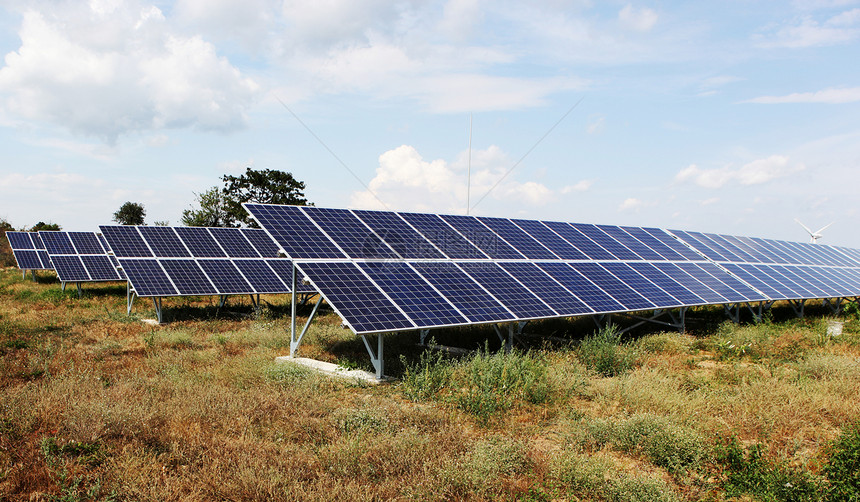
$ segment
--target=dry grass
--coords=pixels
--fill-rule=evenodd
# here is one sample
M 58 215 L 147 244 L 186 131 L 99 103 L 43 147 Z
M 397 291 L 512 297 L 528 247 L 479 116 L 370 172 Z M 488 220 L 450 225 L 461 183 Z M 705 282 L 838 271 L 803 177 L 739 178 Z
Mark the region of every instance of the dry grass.
M 487 420 L 450 397 L 469 392 L 497 393 L 492 381 L 483 381 L 480 388 L 438 389 L 426 394 L 408 392 L 402 384 L 368 387 L 322 376 L 300 367 L 274 364 L 274 358 L 288 353 L 289 311 L 284 297 L 266 297 L 270 307 L 256 317 L 247 301 L 235 299 L 220 312 L 212 298 L 165 300 L 169 324 L 155 328 L 138 321 L 154 314 L 140 299 L 131 318 L 125 316 L 125 288 L 114 285 L 85 285 L 83 299 L 65 293 L 44 272 L 40 281 L 22 280 L 17 269 L 0 273 L 0 500 L 451 500 L 676 500 L 725 497 L 726 467 L 717 461 L 720 441 L 736 436 L 744 445 L 762 444 L 768 461 L 818 476 L 826 447 L 846 425 L 860 418 L 860 321 L 850 317 L 839 340 L 826 336 L 826 317 L 737 326 L 709 321 L 719 310 L 696 312 L 704 321 L 693 334 L 646 333 L 620 341 L 625 366 L 609 378 L 588 369 L 578 346 L 532 347 L 532 353 L 520 353 L 517 364 L 545 369 L 535 375 L 547 394 L 539 400 L 514 395 Z M 336 315 L 327 312 L 314 323 L 301 354 L 346 365 L 370 367 L 362 343 L 341 327 Z M 419 361 L 414 337 L 408 334 L 386 338 L 387 366 L 394 374 Z M 478 327 L 438 332 L 440 341 L 473 348 L 496 340 L 490 329 Z M 534 325 L 533 334 L 590 335 L 586 322 L 550 321 Z M 437 364 L 455 364 L 450 382 L 487 361 L 441 361 Z

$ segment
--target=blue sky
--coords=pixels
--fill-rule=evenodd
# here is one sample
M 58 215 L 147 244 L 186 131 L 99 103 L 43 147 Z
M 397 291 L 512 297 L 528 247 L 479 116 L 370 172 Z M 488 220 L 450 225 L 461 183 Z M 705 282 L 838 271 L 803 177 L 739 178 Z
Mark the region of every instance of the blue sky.
M 248 167 L 285 170 L 307 183 L 306 197 L 320 206 L 465 213 L 470 117 L 472 122 L 470 214 L 686 229 L 804 241 L 807 237 L 795 218 L 816 229 L 834 221 L 821 242 L 859 247 L 860 119 L 860 1 L 605 2 L 554 0 L 541 3 L 472 0 L 428 1 L 181 0 L 177 1 L 0 1 L 0 215 L 18 228 L 49 220 L 68 230 L 94 230 L 128 199 L 145 205 L 148 220 L 175 223 L 201 192 Z

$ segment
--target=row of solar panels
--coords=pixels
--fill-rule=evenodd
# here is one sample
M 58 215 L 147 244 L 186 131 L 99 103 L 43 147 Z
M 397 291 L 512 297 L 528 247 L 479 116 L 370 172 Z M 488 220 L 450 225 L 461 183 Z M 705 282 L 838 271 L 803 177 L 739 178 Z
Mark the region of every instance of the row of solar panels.
M 860 296 L 860 253 L 850 249 L 761 239 L 669 231 L 653 228 L 598 226 L 545 221 L 253 204 L 244 205 L 335 310 L 356 333 L 422 329 L 445 326 L 718 304 Z M 718 261 L 715 249 L 725 250 Z
M 128 280 L 137 296 L 227 295 L 240 294 L 277 294 L 291 292 L 292 270 L 289 260 L 278 258 L 278 247 L 262 229 L 169 227 L 103 226 L 101 235 L 90 232 L 8 232 L 16 259 L 23 270 L 46 269 L 41 264 L 49 263 L 62 282 L 82 282 Z M 311 292 L 311 287 L 302 286 L 298 292 Z M 35 258 L 43 257 L 36 263 L 31 253 L 38 253 Z M 45 250 L 35 250 L 38 245 Z M 127 256 L 142 257 L 132 259 Z

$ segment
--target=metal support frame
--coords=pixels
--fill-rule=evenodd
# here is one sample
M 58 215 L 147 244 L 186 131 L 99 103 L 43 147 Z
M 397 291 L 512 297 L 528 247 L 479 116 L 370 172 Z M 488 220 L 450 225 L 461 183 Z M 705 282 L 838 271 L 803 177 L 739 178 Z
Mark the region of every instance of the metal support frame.
M 156 313 L 157 321 L 160 325 L 163 321 L 162 308 L 162 297 L 152 297 Z
M 135 297 L 137 296 L 135 292 L 131 287 L 130 281 L 127 281 L 127 315 L 130 315 L 134 301 Z
M 423 346 L 426 345 L 426 339 L 430 331 L 429 329 L 421 329 L 423 330 L 419 330 L 419 338 L 420 340 L 418 344 Z
M 77 297 L 80 298 L 81 298 L 82 294 L 82 287 L 80 282 L 77 282 L 76 285 L 77 293 Z
M 296 338 L 295 327 L 295 322 L 293 317 L 290 345 L 290 357 L 294 357 L 302 341 L 322 302 L 323 299 L 321 295 L 313 308 L 313 309 L 300 334 Z
M 612 325 L 612 313 L 608 314 L 599 314 L 591 315 L 590 317 L 597 327 L 599 331 L 600 330 L 611 327 Z
M 802 299 L 800 300 L 788 300 L 788 302 L 791 306 L 793 310 L 798 318 L 804 318 L 804 309 L 806 300 Z
M 509 353 L 512 349 L 515 335 L 514 332 L 514 323 L 507 323 L 508 332 L 507 337 L 504 336 L 498 324 L 493 325 L 495 331 L 500 341 L 502 342 L 504 351 Z
M 619 331 L 620 335 L 642 325 L 648 323 L 671 327 L 679 330 L 680 334 L 685 332 L 685 320 L 688 307 L 680 307 L 677 316 L 672 309 L 660 309 L 654 310 L 652 316 L 646 317 L 622 313 L 622 315 L 628 318 L 638 320 L 638 322 Z M 663 316 L 668 316 L 671 321 L 665 321 L 657 320 Z
M 840 297 L 833 299 L 826 298 L 822 300 L 822 305 L 828 307 L 832 314 L 837 315 L 841 313 L 844 302 L 846 302 L 846 298 Z
M 218 309 L 223 308 L 226 304 L 228 297 L 228 295 L 220 295 L 219 298 Z
M 375 352 L 367 339 L 367 335 L 362 335 L 362 339 L 370 356 L 371 361 L 376 371 L 376 376 L 377 380 L 382 380 L 384 376 L 383 341 L 383 333 L 377 333 L 377 348 Z

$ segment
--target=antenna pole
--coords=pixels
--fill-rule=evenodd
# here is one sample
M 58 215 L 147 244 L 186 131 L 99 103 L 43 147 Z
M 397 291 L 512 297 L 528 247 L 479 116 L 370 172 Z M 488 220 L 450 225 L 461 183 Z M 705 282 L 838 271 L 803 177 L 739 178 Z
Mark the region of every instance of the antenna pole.
M 472 115 L 470 112 L 469 144 L 468 153 L 467 176 L 467 193 L 466 212 L 467 217 L 470 212 L 470 196 L 471 174 L 471 160 L 472 138 Z

